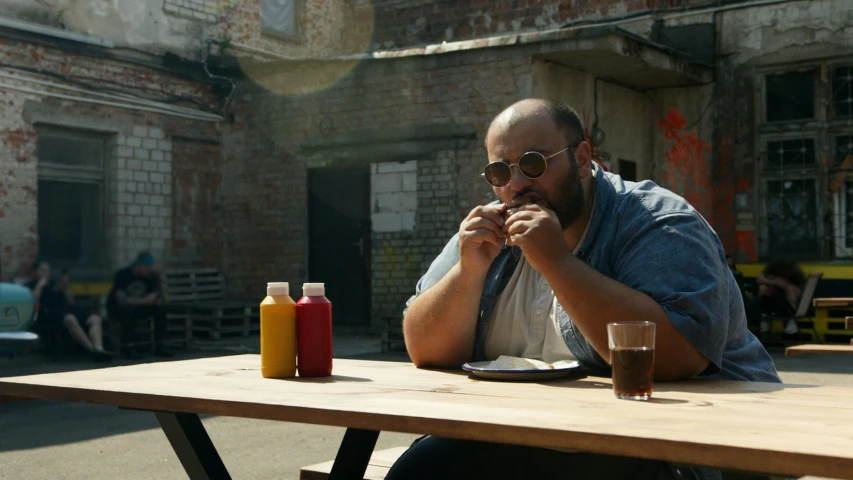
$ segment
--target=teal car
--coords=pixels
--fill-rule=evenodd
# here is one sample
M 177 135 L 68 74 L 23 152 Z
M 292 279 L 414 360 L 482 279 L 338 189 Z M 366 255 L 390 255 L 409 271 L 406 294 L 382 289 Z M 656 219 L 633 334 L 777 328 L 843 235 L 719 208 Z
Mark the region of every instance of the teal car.
M 0 283 L 0 355 L 11 355 L 31 346 L 39 339 L 38 335 L 29 331 L 33 324 L 35 313 L 35 305 L 34 298 L 30 290 L 23 286 L 11 283 Z

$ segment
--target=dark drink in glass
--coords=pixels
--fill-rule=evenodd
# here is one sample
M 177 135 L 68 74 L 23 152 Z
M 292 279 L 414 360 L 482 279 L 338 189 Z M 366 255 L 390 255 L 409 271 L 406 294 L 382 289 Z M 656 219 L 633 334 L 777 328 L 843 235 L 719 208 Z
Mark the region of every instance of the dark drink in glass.
M 613 388 L 615 396 L 620 399 L 641 400 L 648 400 L 652 396 L 654 372 L 655 325 L 651 322 L 615 322 L 607 325 Z
M 615 395 L 620 398 L 629 399 L 645 400 L 651 397 L 653 386 L 654 356 L 654 350 L 642 347 L 636 348 L 615 348 L 610 351 L 613 387 Z

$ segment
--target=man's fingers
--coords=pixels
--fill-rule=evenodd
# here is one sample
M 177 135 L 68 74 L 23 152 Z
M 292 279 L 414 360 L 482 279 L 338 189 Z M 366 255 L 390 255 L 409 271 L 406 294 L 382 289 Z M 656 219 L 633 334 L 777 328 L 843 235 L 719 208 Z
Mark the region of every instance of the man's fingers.
M 507 226 L 505 235 L 508 237 L 511 237 L 515 235 L 521 234 L 525 232 L 530 228 L 530 224 L 526 221 L 516 221 Z
M 505 235 L 501 226 L 490 220 L 482 217 L 478 217 L 464 223 L 462 229 L 465 231 L 471 231 L 479 229 L 486 229 L 491 231 L 501 238 Z
M 496 224 L 502 226 L 504 222 L 503 214 L 506 210 L 506 206 L 501 204 L 502 205 L 493 205 L 479 206 L 472 210 L 466 218 L 466 221 L 475 219 L 476 218 L 485 218 L 490 220 Z
M 480 229 L 468 230 L 464 232 L 464 239 L 465 243 L 471 243 L 475 244 L 490 243 L 496 246 L 502 247 L 504 244 L 504 236 L 502 232 L 499 237 L 494 231 L 483 228 Z

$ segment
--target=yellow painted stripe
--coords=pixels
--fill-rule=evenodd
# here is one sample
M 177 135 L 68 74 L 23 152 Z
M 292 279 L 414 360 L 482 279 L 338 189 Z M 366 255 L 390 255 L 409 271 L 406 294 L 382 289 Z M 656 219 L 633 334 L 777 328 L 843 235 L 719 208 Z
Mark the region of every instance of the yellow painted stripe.
M 853 263 L 837 264 L 839 263 L 825 263 L 814 262 L 810 263 L 800 263 L 800 266 L 806 275 L 814 273 L 823 273 L 823 279 L 853 279 Z M 745 277 L 754 278 L 764 269 L 766 263 L 751 263 L 749 264 L 738 264 L 737 268 Z
M 72 294 L 81 296 L 96 295 L 104 295 L 108 294 L 112 286 L 111 282 L 105 282 L 101 281 L 93 282 L 86 282 L 74 281 L 69 284 L 69 290 Z

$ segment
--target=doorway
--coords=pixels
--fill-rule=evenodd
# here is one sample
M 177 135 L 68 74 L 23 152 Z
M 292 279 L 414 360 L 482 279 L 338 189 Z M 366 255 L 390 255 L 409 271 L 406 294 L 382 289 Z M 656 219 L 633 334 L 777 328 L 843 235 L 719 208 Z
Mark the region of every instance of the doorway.
M 349 326 L 370 325 L 370 174 L 368 165 L 363 167 L 312 169 L 308 171 L 309 245 L 309 282 L 325 282 L 326 297 L 333 303 L 333 324 Z

